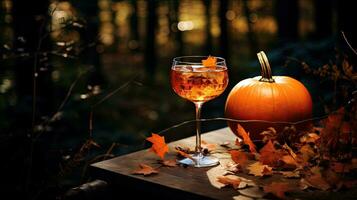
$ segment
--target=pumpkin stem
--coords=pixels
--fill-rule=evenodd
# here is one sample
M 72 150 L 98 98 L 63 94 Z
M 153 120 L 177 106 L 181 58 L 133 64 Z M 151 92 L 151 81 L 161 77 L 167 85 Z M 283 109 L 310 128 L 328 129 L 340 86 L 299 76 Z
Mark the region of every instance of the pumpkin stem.
M 272 73 L 268 59 L 264 51 L 260 51 L 257 55 L 259 61 L 261 65 L 261 74 L 262 78 L 258 81 L 266 82 L 270 82 L 271 83 L 275 82 L 272 76 Z

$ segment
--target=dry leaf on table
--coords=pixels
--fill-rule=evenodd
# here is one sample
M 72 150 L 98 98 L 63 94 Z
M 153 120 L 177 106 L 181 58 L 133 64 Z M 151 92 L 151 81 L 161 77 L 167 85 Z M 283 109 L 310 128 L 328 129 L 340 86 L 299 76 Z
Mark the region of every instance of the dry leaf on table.
M 293 188 L 290 184 L 281 182 L 274 182 L 270 184 L 263 187 L 264 191 L 264 192 L 268 193 L 272 193 L 273 194 L 281 199 L 286 199 L 285 192 L 292 191 L 293 189 Z
M 158 172 L 158 171 L 152 167 L 146 164 L 139 164 L 140 169 L 135 170 L 131 173 L 134 174 L 143 175 L 145 176 L 155 174 L 159 173 Z
M 172 167 L 178 166 L 177 165 L 177 164 L 176 160 L 162 160 L 162 162 L 161 162 L 163 166 Z
M 235 189 L 238 189 L 241 182 L 241 179 L 237 178 L 232 178 L 224 176 L 220 176 L 218 177 L 217 178 L 218 182 L 219 182 L 225 185 L 226 186 L 230 185 L 231 186 Z
M 267 165 L 274 167 L 278 166 L 280 164 L 279 161 L 282 157 L 283 156 L 283 152 L 279 150 L 275 149 L 275 148 L 271 140 L 260 150 L 260 162 Z
M 328 184 L 326 180 L 324 180 L 322 176 L 318 174 L 316 174 L 309 177 L 307 177 L 303 179 L 301 179 L 300 184 L 301 188 L 304 189 L 309 188 L 307 187 L 312 187 L 317 189 L 324 190 L 324 191 L 330 189 L 330 185 Z
M 248 157 L 245 152 L 240 151 L 236 150 L 232 150 L 228 152 L 232 155 L 231 156 L 232 160 L 236 163 L 242 166 L 244 166 L 248 160 Z
M 252 164 L 247 167 L 248 171 L 249 169 L 249 174 L 251 174 L 255 176 L 261 176 L 272 175 L 273 171 L 272 173 L 272 168 L 267 165 L 263 165 L 263 164 L 259 162 L 256 162 Z

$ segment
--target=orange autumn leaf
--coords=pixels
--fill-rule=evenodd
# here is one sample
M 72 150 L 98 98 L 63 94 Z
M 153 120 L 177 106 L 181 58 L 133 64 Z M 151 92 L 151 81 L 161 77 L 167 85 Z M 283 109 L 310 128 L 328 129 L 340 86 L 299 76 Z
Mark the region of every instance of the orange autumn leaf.
M 161 162 L 163 166 L 169 167 L 173 167 L 177 166 L 177 164 L 176 160 L 162 160 L 162 162 Z
M 140 169 L 135 170 L 131 173 L 134 174 L 142 175 L 146 176 L 149 175 L 156 174 L 159 172 L 152 167 L 148 165 L 144 164 L 139 164 Z
M 161 136 L 157 134 L 153 133 L 152 132 L 152 136 L 147 138 L 146 140 L 152 143 L 151 151 L 152 151 L 156 154 L 163 160 L 165 155 L 169 150 L 168 146 L 165 142 L 164 136 Z
M 249 135 L 239 123 L 237 126 L 237 131 L 239 135 L 243 138 L 243 142 L 248 145 L 250 150 L 252 153 L 256 153 L 257 151 L 256 152 L 256 147 L 255 145 L 250 138 Z
M 204 60 L 202 60 L 202 62 L 203 66 L 208 67 L 216 67 L 217 58 L 213 56 L 208 56 L 208 58 Z
M 282 158 L 283 154 L 284 153 L 276 149 L 270 139 L 269 141 L 260 151 L 260 159 L 259 159 L 261 163 L 274 167 L 275 167 L 279 165 L 279 160 Z
M 295 169 L 298 165 L 297 161 L 290 155 L 284 155 L 280 160 L 284 162 L 283 168 L 288 169 Z
M 225 185 L 225 186 L 229 185 L 233 187 L 234 189 L 238 189 L 241 182 L 241 178 L 240 180 L 239 178 L 235 179 L 223 176 L 219 176 L 221 177 L 217 177 L 218 181 L 219 182 Z
M 330 189 L 330 185 L 328 184 L 326 180 L 324 180 L 322 176 L 318 174 L 316 174 L 301 180 L 301 184 L 304 185 L 309 186 L 307 187 L 312 187 L 317 189 L 324 190 L 324 191 Z
M 249 174 L 251 174 L 255 176 L 263 176 L 272 175 L 273 171 L 272 173 L 272 168 L 267 165 L 263 165 L 263 164 L 259 162 L 256 162 L 252 164 L 247 167 L 248 171 L 249 169 Z
M 243 152 L 236 150 L 232 150 L 228 152 L 232 155 L 231 156 L 232 160 L 236 163 L 241 165 L 244 166 L 248 160 L 248 157 L 245 152 Z
M 285 192 L 287 192 L 293 190 L 293 188 L 289 183 L 279 182 L 274 182 L 270 184 L 263 187 L 264 191 L 264 192 L 268 193 L 272 193 L 273 194 L 281 199 L 286 199 Z

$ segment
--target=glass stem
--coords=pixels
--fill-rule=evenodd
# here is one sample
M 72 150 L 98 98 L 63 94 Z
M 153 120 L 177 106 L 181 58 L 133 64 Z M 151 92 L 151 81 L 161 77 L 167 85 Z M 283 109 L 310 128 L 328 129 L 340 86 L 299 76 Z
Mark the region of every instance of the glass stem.
M 203 102 L 194 102 L 195 106 L 196 118 L 196 144 L 195 151 L 196 155 L 198 155 L 202 154 L 201 141 L 201 125 L 200 121 L 201 109 Z

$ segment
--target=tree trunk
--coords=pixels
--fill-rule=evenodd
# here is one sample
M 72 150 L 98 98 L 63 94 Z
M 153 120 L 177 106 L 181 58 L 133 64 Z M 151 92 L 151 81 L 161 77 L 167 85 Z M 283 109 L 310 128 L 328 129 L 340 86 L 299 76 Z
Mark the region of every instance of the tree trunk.
M 136 0 L 131 0 L 130 2 L 132 6 L 133 10 L 133 11 L 130 18 L 130 42 L 133 44 L 137 44 L 131 46 L 131 50 L 136 51 L 140 48 L 139 41 L 138 22 L 138 4 Z
M 314 2 L 315 16 L 315 29 L 316 27 L 315 34 L 314 34 L 316 38 L 321 39 L 332 35 L 332 0 L 315 0 Z
M 277 0 L 276 3 L 276 13 L 278 28 L 278 34 L 279 40 L 280 42 L 295 41 L 298 39 L 298 21 L 299 17 L 298 12 L 298 1 L 296 0 L 288 0 L 290 1 L 282 0 Z
M 248 2 L 247 0 L 243 0 L 243 5 L 244 13 L 246 17 L 248 27 L 248 31 L 247 35 L 250 47 L 250 56 L 255 57 L 257 52 L 258 52 L 258 45 L 256 39 L 255 34 L 253 30 L 253 25 L 251 21 L 250 20 L 250 15 L 251 13 L 248 6 Z
M 173 0 L 169 2 L 170 4 L 170 25 L 175 25 L 175 27 L 171 27 L 170 35 L 172 32 L 173 34 L 173 38 L 176 49 L 176 55 L 183 55 L 184 47 L 184 45 L 182 39 L 182 32 L 179 30 L 178 30 L 177 26 L 179 22 L 179 0 Z
M 212 43 L 211 26 L 211 19 L 210 15 L 211 7 L 211 0 L 203 0 L 205 7 L 205 17 L 206 25 L 205 30 L 206 34 L 205 49 L 206 55 L 212 55 Z
M 357 35 L 356 32 L 355 22 L 353 16 L 355 16 L 355 7 L 353 1 L 338 1 L 336 0 L 335 4 L 337 4 L 338 32 L 343 31 L 351 44 L 356 50 L 357 46 L 357 40 L 355 36 Z
M 10 159 L 3 158 L 11 168 L 7 170 L 7 174 L 4 178 L 7 186 L 6 191 L 10 193 L 14 192 L 13 198 L 17 198 L 18 195 L 25 195 L 29 198 L 34 196 L 35 192 L 38 192 L 36 187 L 45 176 L 42 170 L 38 167 L 34 167 L 34 163 L 43 163 L 41 156 L 37 156 L 34 152 L 34 133 L 35 126 L 42 120 L 41 117 L 48 116 L 53 110 L 53 91 L 51 75 L 52 69 L 48 62 L 43 61 L 47 55 L 40 53 L 42 51 L 48 51 L 50 47 L 49 37 L 46 36 L 48 19 L 48 0 L 38 0 L 35 6 L 33 1 L 12 0 L 13 4 L 12 11 L 13 14 L 14 46 L 17 55 L 25 55 L 15 60 L 15 86 L 18 101 L 15 109 L 14 116 L 16 119 L 15 123 L 11 131 L 16 134 L 10 136 L 9 153 Z
M 145 66 L 147 75 L 150 80 L 154 80 L 155 79 L 156 65 L 156 57 L 155 40 L 156 42 L 155 36 L 155 32 L 157 19 L 156 10 L 156 0 L 147 0 L 147 13 L 146 32 L 146 36 L 145 57 Z
M 227 21 L 226 15 L 228 8 L 228 0 L 223 0 L 221 1 L 220 2 L 219 12 L 220 24 L 220 28 L 221 32 L 220 37 L 220 46 L 221 56 L 225 58 L 227 60 L 229 60 L 229 51 L 228 38 L 229 40 Z
M 35 122 L 37 122 L 41 116 L 48 116 L 53 109 L 53 98 L 52 93 L 53 91 L 51 75 L 52 70 L 48 64 L 40 61 L 44 56 L 39 53 L 39 51 L 48 50 L 50 49 L 49 38 L 45 36 L 48 17 L 47 13 L 48 7 L 48 3 L 46 0 L 42 0 L 35 6 L 33 6 L 33 2 L 27 1 L 13 0 L 13 15 L 14 19 L 13 23 L 14 29 L 14 39 L 15 37 L 14 47 L 19 54 L 29 52 L 29 56 L 25 56 L 25 58 L 16 60 L 15 74 L 16 80 L 16 88 L 20 105 L 27 106 L 30 108 L 35 104 Z M 30 124 L 25 122 L 27 128 Z M 25 121 L 31 122 L 31 118 Z
M 81 14 L 86 21 L 86 25 L 85 29 L 82 29 L 81 36 L 81 41 L 85 47 L 93 43 L 97 44 L 98 42 L 99 27 L 98 20 L 98 0 L 86 0 L 86 3 L 82 2 L 74 1 L 73 4 L 75 8 L 79 10 Z M 90 45 L 92 46 L 87 48 L 80 54 L 81 61 L 83 64 L 94 69 L 89 76 L 88 85 L 100 85 L 104 82 L 101 70 L 101 60 L 100 55 L 97 51 L 96 45 Z

